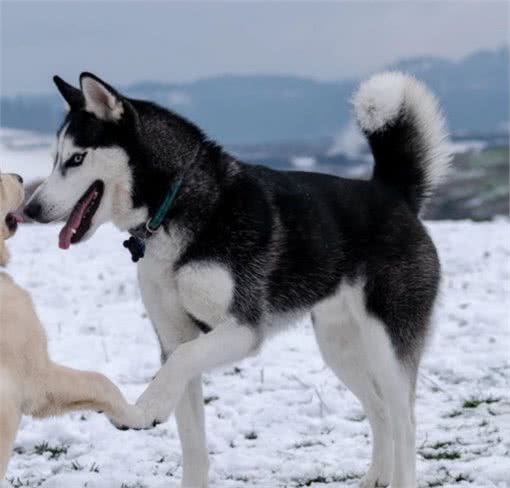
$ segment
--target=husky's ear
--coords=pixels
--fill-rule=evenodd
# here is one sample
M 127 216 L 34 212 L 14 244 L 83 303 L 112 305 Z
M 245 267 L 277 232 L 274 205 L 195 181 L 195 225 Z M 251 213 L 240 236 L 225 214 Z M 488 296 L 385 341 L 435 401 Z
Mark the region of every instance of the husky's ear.
M 82 108 L 84 104 L 84 99 L 82 94 L 80 90 L 74 87 L 66 82 L 61 78 L 56 75 L 52 78 L 58 90 L 62 96 L 69 106 L 70 110 L 77 110 Z
M 123 102 L 119 94 L 110 86 L 91 73 L 85 72 L 80 75 L 80 83 L 85 102 L 85 110 L 93 114 L 98 118 L 103 120 L 116 121 L 120 120 L 124 112 L 124 107 Z

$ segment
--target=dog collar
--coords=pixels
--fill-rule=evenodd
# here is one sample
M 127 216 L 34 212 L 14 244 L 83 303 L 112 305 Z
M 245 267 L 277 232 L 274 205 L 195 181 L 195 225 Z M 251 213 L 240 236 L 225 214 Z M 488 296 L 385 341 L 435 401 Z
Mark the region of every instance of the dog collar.
M 169 190 L 163 202 L 153 217 L 149 218 L 147 222 L 129 230 L 131 236 L 128 240 L 124 241 L 123 246 L 131 252 L 132 261 L 136 263 L 140 259 L 144 257 L 145 253 L 145 241 L 153 235 L 160 227 L 171 208 L 174 202 L 183 180 L 180 177 L 172 186 Z

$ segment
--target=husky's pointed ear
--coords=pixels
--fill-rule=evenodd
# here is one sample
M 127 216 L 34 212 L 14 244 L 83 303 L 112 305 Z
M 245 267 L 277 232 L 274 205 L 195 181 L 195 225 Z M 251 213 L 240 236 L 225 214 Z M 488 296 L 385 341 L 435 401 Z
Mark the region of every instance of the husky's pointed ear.
M 91 73 L 85 72 L 80 75 L 80 83 L 85 102 L 85 110 L 93 114 L 99 119 L 113 121 L 120 121 L 124 112 L 124 106 L 121 96 L 110 86 Z
M 84 105 L 84 99 L 82 94 L 79 89 L 74 87 L 66 82 L 61 78 L 56 75 L 52 78 L 58 90 L 62 96 L 69 106 L 70 109 L 73 110 L 81 109 Z

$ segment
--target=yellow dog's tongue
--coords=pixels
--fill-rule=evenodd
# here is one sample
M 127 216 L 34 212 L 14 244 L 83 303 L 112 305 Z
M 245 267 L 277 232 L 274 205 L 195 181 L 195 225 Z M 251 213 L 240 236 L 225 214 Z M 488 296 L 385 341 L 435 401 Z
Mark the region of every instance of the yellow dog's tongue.
M 85 211 L 93 199 L 94 197 L 94 190 L 92 190 L 80 201 L 76 205 L 70 215 L 65 225 L 59 235 L 59 249 L 67 250 L 70 247 L 72 238 L 76 232 L 80 225 Z

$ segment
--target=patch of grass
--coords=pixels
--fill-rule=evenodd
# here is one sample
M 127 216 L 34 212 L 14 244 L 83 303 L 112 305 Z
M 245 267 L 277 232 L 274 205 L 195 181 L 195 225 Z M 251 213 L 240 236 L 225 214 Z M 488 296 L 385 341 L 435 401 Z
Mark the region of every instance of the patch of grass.
M 204 398 L 204 404 L 207 405 L 216 401 L 220 399 L 219 398 L 218 396 L 209 396 Z
M 13 479 L 15 478 L 8 478 L 7 481 L 11 484 L 13 488 L 18 488 L 27 487 L 29 486 L 29 482 L 27 481 L 23 482 L 20 478 Z
M 120 488 L 147 488 L 147 486 L 139 482 L 133 483 L 135 484 L 122 483 Z
M 236 366 L 236 367 L 233 368 L 233 370 L 224 372 L 224 375 L 229 376 L 239 375 L 242 373 L 242 369 Z
M 429 447 L 433 449 L 443 449 L 452 445 L 453 443 L 450 441 L 446 441 L 444 442 L 437 442 L 427 447 Z
M 247 483 L 251 480 L 246 476 L 239 476 L 229 475 L 225 478 L 228 480 L 241 482 L 246 483 Z
M 58 459 L 62 454 L 66 454 L 69 447 L 65 445 L 57 446 L 50 446 L 48 442 L 44 442 L 34 446 L 34 453 L 38 455 L 43 455 L 47 453 L 50 453 L 49 459 Z
M 472 484 L 473 480 L 468 476 L 461 473 L 456 475 L 452 475 L 446 468 L 444 471 L 445 475 L 443 479 L 437 479 L 428 483 L 427 486 L 430 488 L 434 488 L 443 486 L 446 484 L 451 484 L 452 482 L 456 483 L 460 483 L 465 481 Z
M 471 483 L 472 481 L 468 476 L 461 473 L 452 478 L 454 481 L 458 483 L 463 482 L 461 481 L 466 481 Z
M 366 419 L 366 415 L 362 414 L 359 415 L 346 418 L 349 420 L 355 422 L 362 422 Z
M 427 460 L 456 460 L 461 459 L 462 455 L 460 451 L 454 450 L 444 450 L 446 451 L 433 452 L 429 452 L 419 451 L 422 457 Z
M 462 415 L 463 412 L 460 410 L 453 410 L 453 411 L 445 415 L 448 418 L 454 418 Z
M 83 466 L 77 461 L 73 461 L 71 464 L 71 469 L 75 471 L 80 471 L 84 470 L 84 466 Z M 99 473 L 100 471 L 100 467 L 94 461 L 89 468 L 88 471 L 90 472 Z
M 348 473 L 344 475 L 326 477 L 322 476 L 318 476 L 318 477 L 299 480 L 294 480 L 296 483 L 296 488 L 300 488 L 309 487 L 315 484 L 320 484 L 341 483 L 360 479 L 362 476 L 354 474 Z
M 17 478 L 7 478 L 8 484 L 9 482 L 12 487 L 13 488 L 24 488 L 22 487 L 35 488 L 41 486 L 46 480 L 45 478 L 41 479 L 35 483 L 34 485 L 32 480 L 32 482 L 28 480 L 22 481 L 19 477 Z
M 482 398 L 476 398 L 474 397 L 469 399 L 465 400 L 462 406 L 466 409 L 473 409 L 483 404 L 491 404 L 499 402 L 500 400 L 501 399 L 492 397 Z
M 319 441 L 305 441 L 301 443 L 297 443 L 292 446 L 296 449 L 298 449 L 316 446 L 321 446 L 325 447 L 325 444 Z
M 254 440 L 258 439 L 258 434 L 252 431 L 244 435 L 245 439 L 250 440 Z

